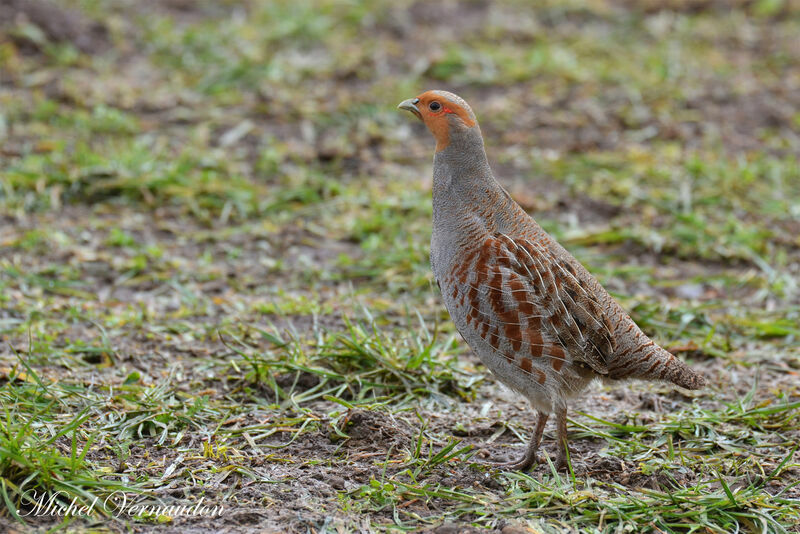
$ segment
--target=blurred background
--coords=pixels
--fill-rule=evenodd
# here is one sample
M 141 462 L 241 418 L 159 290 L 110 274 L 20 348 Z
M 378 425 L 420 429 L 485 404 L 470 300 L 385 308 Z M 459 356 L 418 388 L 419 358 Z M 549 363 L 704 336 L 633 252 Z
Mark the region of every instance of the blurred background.
M 470 102 L 480 120 L 495 173 L 516 199 L 556 236 L 572 244 L 585 262 L 614 248 L 625 262 L 663 263 L 677 258 L 715 267 L 751 266 L 783 290 L 796 290 L 794 258 L 800 226 L 798 156 L 800 146 L 800 8 L 795 1 L 615 1 L 585 0 L 495 3 L 476 0 L 433 2 L 335 2 L 142 0 L 3 0 L 0 4 L 0 128 L 2 184 L 0 202 L 8 220 L 5 231 L 18 224 L 39 228 L 25 215 L 53 216 L 61 233 L 95 213 L 116 233 L 100 242 L 120 247 L 114 274 L 84 271 L 80 279 L 142 274 L 150 268 L 166 268 L 154 222 L 178 232 L 188 224 L 217 228 L 246 222 L 260 231 L 261 243 L 229 227 L 225 254 L 249 256 L 247 266 L 216 265 L 209 267 L 261 287 L 278 283 L 277 291 L 335 288 L 345 281 L 395 295 L 429 287 L 428 261 L 432 138 L 419 122 L 395 109 L 399 101 L 435 87 L 457 92 Z M 30 247 L 73 238 L 46 230 L 26 237 Z M 723 295 L 728 291 L 695 284 L 681 290 L 688 296 Z M 686 264 L 673 277 L 686 280 L 696 265 Z
M 137 407 L 175 416 L 203 390 L 211 409 L 161 421 L 172 432 L 196 432 L 228 413 L 263 413 L 259 395 L 240 396 L 235 406 L 222 398 L 246 381 L 295 376 L 277 384 L 302 390 L 332 381 L 367 396 L 359 375 L 391 363 L 409 374 L 398 383 L 394 369 L 379 380 L 433 391 L 458 378 L 454 403 L 476 396 L 517 416 L 523 434 L 527 409 L 515 400 L 501 400 L 482 369 L 458 340 L 433 286 L 428 260 L 433 139 L 419 121 L 395 108 L 400 101 L 432 88 L 456 92 L 470 103 L 481 124 L 494 173 L 515 199 L 599 277 L 648 333 L 709 376 L 715 396 L 704 404 L 714 418 L 750 391 L 749 403 L 797 400 L 800 327 L 800 4 L 795 0 L 596 0 L 486 1 L 0 0 L 0 373 L 5 381 L 17 361 L 11 345 L 43 376 L 79 384 L 122 384 L 148 391 L 165 381 L 183 404 Z M 319 346 L 348 334 L 350 317 L 362 317 L 395 340 L 340 361 L 323 351 L 277 353 L 275 331 Z M 702 414 L 693 446 L 734 480 L 782 460 L 789 449 L 762 449 L 717 465 L 717 436 L 706 436 Z M 622 393 L 588 401 L 604 418 L 665 405 L 672 415 L 690 405 L 666 393 L 636 384 L 641 406 Z M 791 438 L 799 431 L 789 418 L 765 428 L 730 415 L 727 437 L 762 442 L 779 429 Z M 309 421 L 281 419 L 282 426 L 312 437 L 336 404 L 302 404 Z M 425 430 L 438 447 L 453 434 L 457 420 L 486 421 L 487 413 L 459 416 L 449 404 L 454 420 Z M 408 409 L 390 401 L 381 408 L 363 408 L 374 418 Z M 443 352 L 420 352 L 438 326 Z M 250 356 L 249 365 L 218 338 L 220 331 Z M 415 371 L 404 368 L 411 354 L 433 358 Z M 654 473 L 674 460 L 654 448 Z M 105 429 L 109 440 L 123 442 L 123 429 Z M 480 443 L 486 435 L 461 430 L 465 440 Z M 382 357 L 409 340 L 409 352 Z M 368 328 L 353 339 L 374 343 Z M 508 432 L 496 443 L 517 444 Z M 768 386 L 752 389 L 757 374 Z M 435 358 L 461 355 L 446 365 Z M 320 445 L 310 453 L 330 457 Z M 284 413 L 271 407 L 264 419 Z M 421 422 L 411 417 L 411 436 Z M 716 480 L 717 470 L 700 476 Z

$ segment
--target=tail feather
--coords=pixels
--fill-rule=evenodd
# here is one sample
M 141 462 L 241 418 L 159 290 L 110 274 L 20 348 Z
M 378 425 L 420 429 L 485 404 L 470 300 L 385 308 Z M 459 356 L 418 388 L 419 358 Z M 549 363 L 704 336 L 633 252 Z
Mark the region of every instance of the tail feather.
M 691 369 L 690 367 L 670 353 L 657 345 L 653 343 L 627 354 L 623 351 L 609 366 L 608 378 L 619 379 L 635 378 L 649 380 L 662 380 L 669 381 L 681 387 L 694 390 L 704 387 L 707 382 L 705 378 Z
M 707 380 L 701 375 L 693 370 L 685 363 L 667 351 L 663 349 L 661 350 L 668 355 L 669 359 L 665 364 L 667 371 L 665 379 L 681 387 L 692 390 L 700 389 L 707 385 Z

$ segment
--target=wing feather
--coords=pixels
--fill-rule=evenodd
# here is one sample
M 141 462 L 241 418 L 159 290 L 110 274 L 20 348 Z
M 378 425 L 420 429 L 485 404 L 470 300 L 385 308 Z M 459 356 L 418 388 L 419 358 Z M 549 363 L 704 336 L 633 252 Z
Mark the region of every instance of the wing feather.
M 465 276 L 466 265 L 451 278 L 459 283 L 462 294 L 469 296 L 465 303 L 468 323 L 509 359 L 509 351 L 522 355 L 521 364 L 526 365 L 525 358 L 550 357 L 553 369 L 560 370 L 565 361 L 577 361 L 585 363 L 598 373 L 607 375 L 609 359 L 616 349 L 611 320 L 585 278 L 588 274 L 573 259 L 560 257 L 545 245 L 529 240 L 498 234 L 487 238 L 474 258 L 475 264 L 469 266 L 470 276 Z

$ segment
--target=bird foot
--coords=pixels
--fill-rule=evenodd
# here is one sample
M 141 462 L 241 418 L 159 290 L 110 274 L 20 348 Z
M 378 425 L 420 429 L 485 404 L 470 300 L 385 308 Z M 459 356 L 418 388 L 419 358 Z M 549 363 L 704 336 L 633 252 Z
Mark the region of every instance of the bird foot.
M 528 451 L 522 458 L 517 461 L 497 462 L 493 462 L 489 461 L 483 462 L 483 465 L 494 468 L 511 471 L 512 470 L 524 471 L 537 464 L 541 462 L 540 461 L 535 451 Z
M 559 456 L 556 460 L 555 464 L 554 465 L 556 471 L 568 471 L 568 463 L 565 456 Z
M 525 471 L 534 466 L 547 463 L 541 460 L 535 452 L 531 453 L 529 450 L 522 458 L 517 461 L 497 462 L 488 461 L 480 462 L 485 466 L 508 471 Z M 555 471 L 568 471 L 568 463 L 566 454 L 559 454 L 554 464 Z
M 569 465 L 568 458 L 572 460 L 572 455 L 565 444 L 565 448 L 559 450 L 557 456 L 556 461 L 554 465 L 556 471 L 569 471 Z

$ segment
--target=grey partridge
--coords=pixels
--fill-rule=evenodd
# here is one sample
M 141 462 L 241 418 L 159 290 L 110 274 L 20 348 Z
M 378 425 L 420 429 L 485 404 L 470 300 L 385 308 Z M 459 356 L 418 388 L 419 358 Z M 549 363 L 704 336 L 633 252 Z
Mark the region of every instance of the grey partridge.
M 616 301 L 576 259 L 544 231 L 506 192 L 494 177 L 487 160 L 482 135 L 475 116 L 468 104 L 457 95 L 444 91 L 428 91 L 397 106 L 419 117 L 436 139 L 433 169 L 433 225 L 430 262 L 445 304 L 458 331 L 481 360 L 505 385 L 526 397 L 538 413 L 537 423 L 525 454 L 520 461 L 497 465 L 513 469 L 526 469 L 538 461 L 537 451 L 548 416 L 554 412 L 557 424 L 557 468 L 565 467 L 568 452 L 566 418 L 568 400 L 581 393 L 594 378 L 664 380 L 688 389 L 699 389 L 705 385 L 705 379 L 646 336 Z

